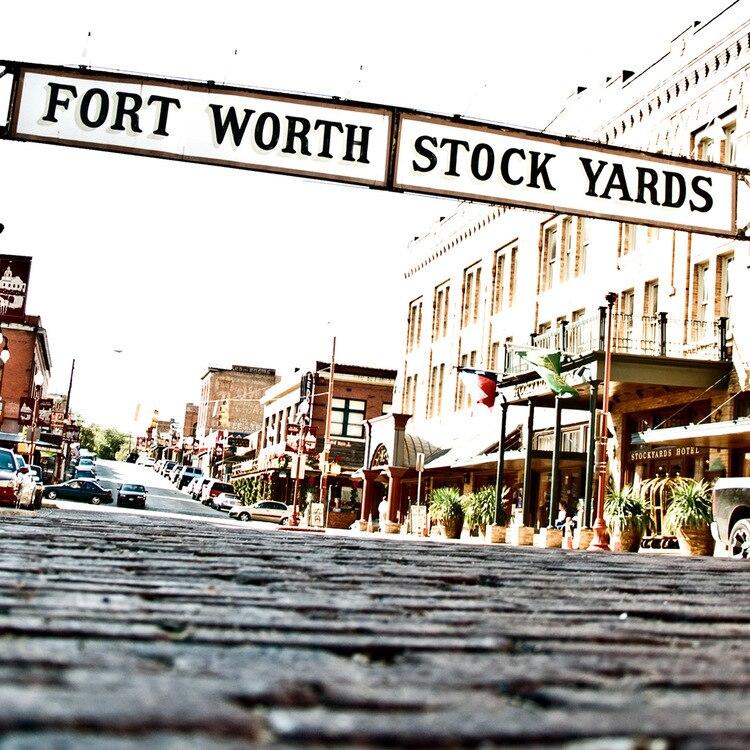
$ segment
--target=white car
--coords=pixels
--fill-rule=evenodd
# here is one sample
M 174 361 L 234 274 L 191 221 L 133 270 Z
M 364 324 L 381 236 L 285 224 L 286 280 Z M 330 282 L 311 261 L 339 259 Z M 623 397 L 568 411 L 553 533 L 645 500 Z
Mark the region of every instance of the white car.
M 144 454 L 140 455 L 136 461 L 136 465 L 140 465 L 148 467 L 153 467 L 155 463 L 155 459 L 154 458 Z
M 249 506 L 239 505 L 234 505 L 229 512 L 230 517 L 236 518 L 242 521 L 265 521 L 277 523 L 283 525 L 287 524 L 291 515 L 291 507 L 282 502 L 276 501 L 260 501 Z
M 232 493 L 224 492 L 212 499 L 212 506 L 218 510 L 228 512 L 238 504 L 239 497 Z

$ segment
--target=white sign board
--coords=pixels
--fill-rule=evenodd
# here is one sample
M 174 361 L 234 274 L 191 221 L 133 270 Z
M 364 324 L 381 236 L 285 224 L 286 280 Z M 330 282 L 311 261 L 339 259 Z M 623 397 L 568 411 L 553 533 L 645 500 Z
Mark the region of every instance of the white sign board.
M 335 181 L 630 222 L 731 237 L 737 237 L 737 178 L 747 170 L 490 125 L 373 105 L 237 89 L 228 87 L 13 63 L 15 77 L 10 125 L 6 137 L 325 179 Z
M 736 234 L 736 173 L 717 165 L 690 162 L 620 149 L 602 147 L 488 126 L 472 125 L 417 115 L 403 115 L 401 119 L 394 188 L 501 203 L 659 226 L 669 226 L 721 234 Z
M 331 102 L 221 90 L 128 77 L 34 69 L 21 71 L 11 133 L 13 137 L 199 162 L 381 186 L 386 182 L 392 114 L 386 109 L 351 108 Z

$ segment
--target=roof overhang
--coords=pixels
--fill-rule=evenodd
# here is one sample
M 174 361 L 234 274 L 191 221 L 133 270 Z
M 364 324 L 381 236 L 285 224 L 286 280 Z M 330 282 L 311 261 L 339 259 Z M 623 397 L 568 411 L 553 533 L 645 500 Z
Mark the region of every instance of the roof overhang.
M 689 445 L 716 448 L 737 448 L 750 450 L 750 418 L 739 418 L 735 420 L 688 425 L 680 427 L 653 429 L 638 433 L 634 437 L 633 444 L 662 445 Z

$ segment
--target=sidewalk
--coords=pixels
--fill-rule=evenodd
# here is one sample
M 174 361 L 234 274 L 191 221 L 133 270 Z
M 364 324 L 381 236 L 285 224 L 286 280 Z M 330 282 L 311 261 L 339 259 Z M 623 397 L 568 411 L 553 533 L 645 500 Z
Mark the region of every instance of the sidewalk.
M 414 544 L 397 536 L 386 543 L 365 535 L 259 532 L 166 518 L 58 510 L 41 516 L 0 517 L 0 671 L 0 746 L 13 750 L 111 748 L 183 749 L 366 747 L 556 747 L 587 738 L 589 747 L 647 747 L 697 748 L 750 746 L 750 694 L 747 690 L 747 645 L 750 634 L 750 567 L 722 559 L 583 554 L 458 542 Z

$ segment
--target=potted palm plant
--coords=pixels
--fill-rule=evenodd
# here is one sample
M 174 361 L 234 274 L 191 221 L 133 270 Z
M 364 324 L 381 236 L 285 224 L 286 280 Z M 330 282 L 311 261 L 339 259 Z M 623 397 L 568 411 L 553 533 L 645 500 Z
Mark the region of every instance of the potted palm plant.
M 472 493 L 461 498 L 462 505 L 464 512 L 465 522 L 471 530 L 477 529 L 480 536 L 484 537 L 488 526 L 495 522 L 495 487 L 487 485 Z M 507 486 L 502 493 L 499 517 L 499 526 L 504 527 L 508 520 L 504 500 L 508 492 Z
M 649 532 L 653 525 L 650 503 L 628 484 L 621 489 L 610 488 L 605 501 L 604 514 L 606 522 L 614 537 L 619 539 L 620 550 L 628 552 L 638 552 L 643 536 Z
M 683 478 L 679 478 L 672 481 L 670 501 L 664 519 L 664 526 L 667 531 L 676 535 L 683 554 L 694 556 L 705 556 L 713 554 L 714 543 L 710 533 L 710 524 L 713 519 L 710 487 L 706 482 Z
M 452 539 L 460 538 L 464 520 L 464 513 L 458 489 L 451 487 L 442 487 L 432 491 L 430 495 L 430 517 L 441 524 L 446 537 Z

